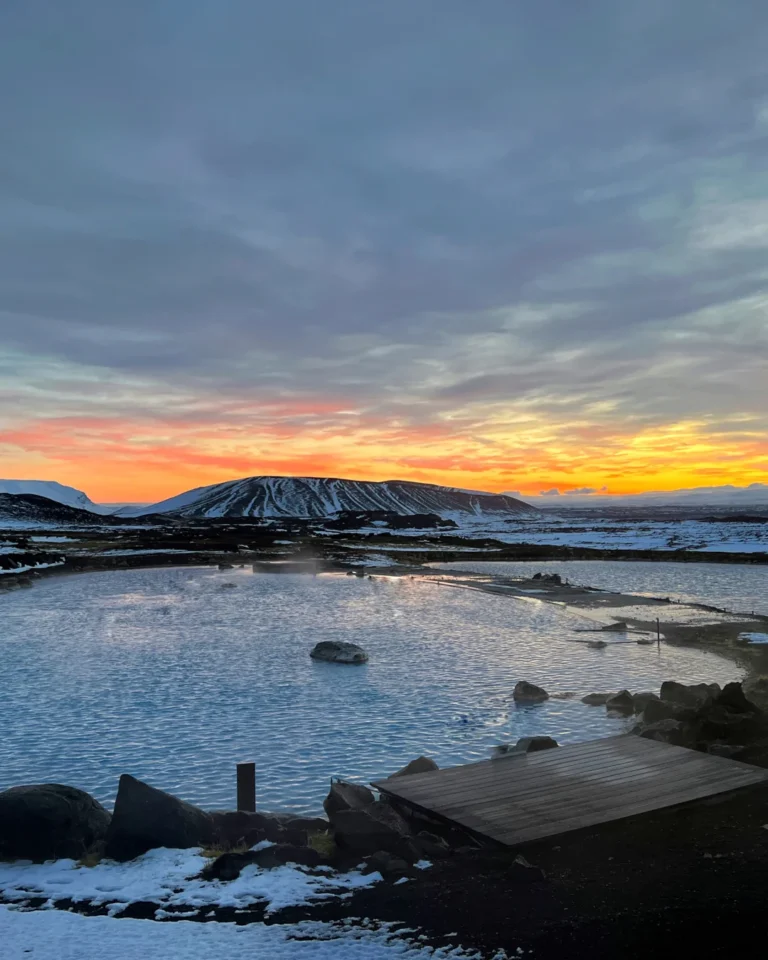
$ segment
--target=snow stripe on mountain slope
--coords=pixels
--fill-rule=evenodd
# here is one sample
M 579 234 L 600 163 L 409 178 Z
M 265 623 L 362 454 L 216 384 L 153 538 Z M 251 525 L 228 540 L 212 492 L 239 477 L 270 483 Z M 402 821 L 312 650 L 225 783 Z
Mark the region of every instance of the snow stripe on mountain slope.
M 514 498 L 504 495 L 458 490 L 454 488 L 399 480 L 379 482 L 324 478 L 259 476 L 194 489 L 154 505 L 119 511 L 122 516 L 139 516 L 149 513 L 163 513 L 185 518 L 252 517 L 323 517 L 332 515 L 341 510 L 386 510 L 402 514 L 425 513 L 478 515 L 536 513 L 535 508 Z

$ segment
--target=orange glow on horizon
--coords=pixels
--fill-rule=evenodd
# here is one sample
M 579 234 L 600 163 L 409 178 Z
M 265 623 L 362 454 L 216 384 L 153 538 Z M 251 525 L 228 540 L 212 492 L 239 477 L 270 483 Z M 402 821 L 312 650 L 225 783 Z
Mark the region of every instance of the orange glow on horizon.
M 768 481 L 768 439 L 746 421 L 737 431 L 704 422 L 682 422 L 622 432 L 612 425 L 558 423 L 534 419 L 512 424 L 488 419 L 481 424 L 454 419 L 412 426 L 346 412 L 336 402 L 322 406 L 281 405 L 268 420 L 197 420 L 137 423 L 122 419 L 71 417 L 42 419 L 0 431 L 0 454 L 4 478 L 56 480 L 85 491 L 96 502 L 155 502 L 196 487 L 259 474 L 327 476 L 374 480 L 403 479 L 491 491 L 518 490 L 529 497 L 549 489 L 604 488 L 613 495 L 732 483 L 738 486 Z

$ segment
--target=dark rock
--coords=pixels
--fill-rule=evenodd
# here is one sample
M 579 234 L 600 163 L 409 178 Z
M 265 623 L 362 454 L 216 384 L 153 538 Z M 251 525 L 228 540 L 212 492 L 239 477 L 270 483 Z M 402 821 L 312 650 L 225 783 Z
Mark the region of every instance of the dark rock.
M 632 694 L 628 690 L 624 689 L 608 699 L 605 704 L 607 710 L 611 712 L 627 715 L 634 713 L 634 703 Z
M 391 805 L 377 801 L 363 808 L 343 810 L 335 814 L 332 825 L 334 839 L 341 850 L 364 856 L 383 850 L 396 855 L 413 859 L 415 851 L 410 841 L 410 833 L 407 822 Z
M 544 573 L 538 572 L 532 576 L 532 580 L 539 580 L 557 585 L 562 585 L 562 576 L 556 573 Z
M 669 719 L 664 719 L 645 727 L 640 733 L 640 737 L 667 743 L 678 746 L 690 747 L 694 746 L 695 736 L 689 725 L 679 720 Z
M 113 816 L 107 833 L 106 856 L 121 861 L 130 860 L 156 847 L 184 848 L 208 844 L 214 838 L 214 822 L 211 815 L 194 806 L 155 788 L 125 773 L 120 778 Z
M 515 686 L 513 693 L 513 697 L 515 701 L 532 703 L 545 701 L 550 698 L 548 694 L 543 688 L 526 681 L 519 681 Z
M 375 799 L 374 794 L 366 786 L 340 781 L 332 782 L 329 793 L 325 799 L 323 805 L 329 819 L 342 810 L 359 809 L 374 803 Z
M 510 754 L 529 753 L 537 752 L 558 747 L 559 746 L 556 740 L 548 736 L 532 736 L 528 737 L 520 738 L 515 745 L 508 751 Z
M 643 710 L 642 717 L 643 722 L 647 724 L 653 724 L 662 720 L 671 719 L 677 719 L 682 721 L 692 719 L 696 716 L 696 711 L 690 708 L 683 707 L 678 704 L 662 700 L 650 700 L 645 706 Z
M 672 681 L 665 681 L 661 687 L 661 700 L 687 707 L 699 708 L 712 699 L 721 691 L 717 684 L 703 684 L 686 685 Z
M 92 847 L 105 839 L 111 818 L 109 812 L 87 793 L 73 787 L 57 784 L 41 784 L 15 787 L 0 792 L 0 857 L 38 861 L 60 858 L 80 858 Z
M 226 562 L 222 562 L 218 564 L 218 569 L 221 571 L 234 569 L 234 564 Z
M 592 693 L 582 698 L 581 702 L 587 705 L 594 706 L 604 706 L 608 700 L 616 695 L 612 693 Z
M 586 643 L 588 648 L 595 649 L 603 649 L 607 647 L 607 642 L 603 640 L 591 640 Z
M 225 849 L 241 846 L 251 847 L 265 840 L 279 842 L 287 840 L 287 834 L 284 822 L 275 817 L 255 812 L 241 811 L 215 811 L 210 814 L 212 822 L 213 836 L 212 843 Z M 325 825 L 327 830 L 327 822 L 322 821 Z
M 203 869 L 201 877 L 206 880 L 232 881 L 238 877 L 245 866 L 254 864 L 263 869 L 271 869 L 288 864 L 312 867 L 320 866 L 324 861 L 322 856 L 313 848 L 288 844 L 277 844 L 255 852 L 251 850 L 241 853 L 223 853 Z
M 627 623 L 622 621 L 617 621 L 610 624 L 605 625 L 601 627 L 601 631 L 606 632 L 626 632 L 628 628 Z
M 431 772 L 439 769 L 437 763 L 433 760 L 424 756 L 420 756 L 412 761 L 395 773 L 391 775 L 392 778 Z
M 363 664 L 368 661 L 368 655 L 362 648 L 355 644 L 342 641 L 323 641 L 315 645 L 310 654 L 311 658 L 328 662 L 347 664 Z
M 372 873 L 379 872 L 384 879 L 398 879 L 403 876 L 409 875 L 412 871 L 411 866 L 403 859 L 394 857 L 386 851 L 382 850 L 374 853 L 366 858 L 366 865 L 362 872 L 367 875 Z
M 303 817 L 291 817 L 283 821 L 283 827 L 286 832 L 291 833 L 303 834 L 308 837 L 313 834 L 327 832 L 329 829 L 329 821 L 323 818 Z
M 443 838 L 428 831 L 420 831 L 414 839 L 414 844 L 424 858 L 430 860 L 443 859 L 449 856 L 451 852 L 448 842 Z
M 707 745 L 706 752 L 712 755 L 728 759 L 739 760 L 745 754 L 745 747 L 738 745 L 714 742 Z
M 296 865 L 312 867 L 318 866 L 325 861 L 321 854 L 312 847 L 289 844 L 277 844 L 258 851 L 250 851 L 248 855 L 251 862 L 262 868 L 270 869 L 291 863 Z
M 655 693 L 648 691 L 640 692 L 633 695 L 633 711 L 635 714 L 639 714 L 643 713 L 649 703 L 654 702 L 660 702 L 660 698 Z
M 719 704 L 715 705 L 703 712 L 700 721 L 700 739 L 705 742 L 719 742 L 744 745 L 764 735 L 766 730 L 762 715 L 758 713 L 736 713 Z
M 750 714 L 755 715 L 760 713 L 759 708 L 753 703 L 747 699 L 743 691 L 742 683 L 733 682 L 728 684 L 719 692 L 715 698 L 715 704 L 728 710 L 733 713 L 742 714 Z

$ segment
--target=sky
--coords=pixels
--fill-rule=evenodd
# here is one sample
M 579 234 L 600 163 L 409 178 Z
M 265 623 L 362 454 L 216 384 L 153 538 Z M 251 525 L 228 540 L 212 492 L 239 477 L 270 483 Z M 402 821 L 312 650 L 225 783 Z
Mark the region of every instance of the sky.
M 487 490 L 636 492 L 768 480 L 768 7 L 763 0 L 329 0 L 136 0 L 2 0 L 0 21 L 0 476 L 58 480 L 85 490 L 95 501 L 156 500 L 191 487 L 257 473 L 419 480 Z

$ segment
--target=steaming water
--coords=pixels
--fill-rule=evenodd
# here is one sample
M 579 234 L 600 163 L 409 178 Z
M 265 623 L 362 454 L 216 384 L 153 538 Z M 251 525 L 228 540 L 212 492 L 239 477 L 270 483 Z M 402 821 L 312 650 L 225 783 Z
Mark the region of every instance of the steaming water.
M 569 641 L 584 622 L 554 606 L 406 579 L 363 580 L 341 576 L 269 575 L 184 568 L 100 573 L 50 579 L 0 598 L 0 656 L 4 678 L 0 707 L 0 787 L 48 780 L 83 787 L 108 804 L 113 802 L 118 776 L 125 771 L 206 807 L 230 807 L 234 801 L 234 764 L 242 760 L 256 760 L 259 807 L 318 811 L 331 775 L 368 780 L 389 774 L 421 752 L 433 756 L 441 766 L 487 758 L 493 745 L 530 734 L 549 734 L 566 743 L 622 732 L 626 723 L 572 699 L 553 699 L 541 705 L 516 708 L 510 694 L 519 678 L 541 683 L 553 694 L 657 688 L 664 679 L 728 682 L 741 674 L 732 662 L 697 650 L 616 645 L 599 652 Z M 358 667 L 316 663 L 307 656 L 314 642 L 335 638 L 362 643 L 370 655 L 369 665 Z
M 464 571 L 519 578 L 532 576 L 537 571 L 558 572 L 573 583 L 582 584 L 618 592 L 625 592 L 657 597 L 668 597 L 678 601 L 710 604 L 740 613 L 754 612 L 768 615 L 768 565 L 626 561 L 584 561 L 488 562 L 463 561 L 450 563 L 432 564 L 434 568 L 454 572 Z

